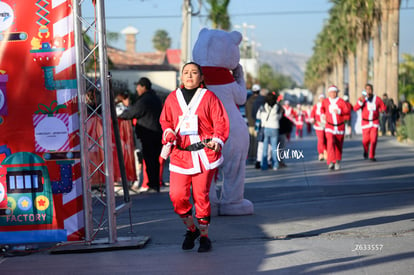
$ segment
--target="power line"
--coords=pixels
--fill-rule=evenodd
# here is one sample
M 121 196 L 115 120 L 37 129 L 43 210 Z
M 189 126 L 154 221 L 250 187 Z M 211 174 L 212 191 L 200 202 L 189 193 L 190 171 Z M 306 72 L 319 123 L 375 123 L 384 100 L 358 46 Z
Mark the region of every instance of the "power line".
M 231 17 L 237 17 L 244 16 L 242 17 L 255 16 L 263 16 L 282 15 L 280 16 L 289 15 L 295 15 L 318 14 L 328 14 L 330 11 L 313 10 L 315 11 L 298 10 L 296 11 L 284 11 L 262 12 L 256 12 L 244 13 L 230 14 Z M 177 18 L 181 18 L 181 15 L 140 15 L 128 16 L 122 15 L 124 16 L 106 16 L 105 20 L 111 20 L 144 19 Z M 414 10 L 414 7 L 401 7 L 400 10 Z M 197 17 L 208 17 L 208 15 L 201 14 Z M 88 17 L 84 17 L 88 19 L 92 19 L 94 18 Z

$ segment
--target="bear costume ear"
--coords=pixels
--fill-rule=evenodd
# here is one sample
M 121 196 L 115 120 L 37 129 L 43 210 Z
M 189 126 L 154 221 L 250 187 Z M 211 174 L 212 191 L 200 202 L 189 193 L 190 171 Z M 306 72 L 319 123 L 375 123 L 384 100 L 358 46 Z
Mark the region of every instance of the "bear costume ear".
M 230 35 L 232 39 L 235 43 L 237 45 L 239 45 L 241 43 L 242 39 L 242 34 L 240 32 L 236 31 L 232 31 L 230 34 Z
M 210 38 L 207 38 L 209 34 L 209 30 L 206 28 L 202 28 L 199 32 L 198 37 L 196 41 L 192 51 L 193 55 L 193 59 L 195 56 L 199 56 L 202 52 L 206 52 L 208 43 L 204 43 L 204 44 L 200 41 L 206 41 Z M 198 62 L 200 61 L 195 61 Z
M 203 34 L 203 33 L 208 31 L 208 28 L 204 27 L 199 31 L 199 35 Z

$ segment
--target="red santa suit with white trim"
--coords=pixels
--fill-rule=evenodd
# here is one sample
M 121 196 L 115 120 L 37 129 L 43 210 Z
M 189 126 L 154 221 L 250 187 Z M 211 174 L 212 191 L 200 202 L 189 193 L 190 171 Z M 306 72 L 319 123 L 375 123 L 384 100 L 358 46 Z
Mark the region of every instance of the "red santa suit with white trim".
M 378 130 L 380 126 L 379 121 L 380 112 L 385 112 L 386 107 L 381 98 L 373 94 L 372 87 L 371 85 L 366 85 L 366 92 L 368 92 L 366 97 L 363 96 L 359 98 L 357 103 L 354 106 L 354 111 L 362 110 L 361 113 L 362 118 L 361 122 L 362 134 L 362 142 L 364 150 L 364 159 L 368 158 L 368 153 L 370 160 L 375 161 L 375 153 L 377 142 L 378 134 Z
M 349 115 L 350 110 L 347 105 L 343 99 L 337 96 L 338 90 L 336 86 L 330 86 L 328 89 L 328 97 L 322 101 L 321 113 L 325 115 L 326 122 L 325 129 L 325 133 L 327 141 L 327 163 L 330 169 L 340 170 L 339 162 L 342 160 L 342 153 L 345 130 L 345 126 L 344 121 L 346 116 Z M 333 92 L 336 96 L 331 96 Z
M 318 159 L 322 161 L 326 156 L 325 155 L 327 154 L 326 149 L 325 125 L 325 119 L 322 119 L 321 115 L 323 114 L 321 112 L 322 102 L 325 98 L 323 94 L 322 94 L 320 95 L 319 96 L 319 102 L 316 103 L 313 107 L 310 115 L 317 138 L 317 150 L 319 154 Z
M 223 161 L 221 151 L 217 152 L 206 147 L 196 150 L 186 150 L 190 145 L 211 139 L 223 146 L 227 139 L 229 134 L 229 120 L 226 112 L 221 102 L 214 93 L 206 89 L 200 89 L 200 93 L 194 95 L 188 105 L 187 104 L 180 89 L 173 91 L 166 99 L 160 118 L 160 123 L 165 135 L 168 131 L 175 130 L 180 118 L 184 113 L 197 116 L 198 132 L 187 135 L 182 134 L 182 130 L 178 130 L 176 134 L 177 138 L 170 155 L 170 197 L 174 206 L 174 210 L 179 216 L 191 212 L 192 206 L 190 202 L 190 189 L 189 187 L 192 183 L 192 189 L 196 210 L 196 219 L 210 219 L 211 211 L 209 196 L 211 181 L 217 168 Z M 188 112 L 186 110 L 191 106 Z
M 303 136 L 303 126 L 306 119 L 306 115 L 304 111 L 303 112 L 302 107 L 299 103 L 297 106 L 297 111 L 295 116 L 296 134 L 296 138 L 302 138 Z

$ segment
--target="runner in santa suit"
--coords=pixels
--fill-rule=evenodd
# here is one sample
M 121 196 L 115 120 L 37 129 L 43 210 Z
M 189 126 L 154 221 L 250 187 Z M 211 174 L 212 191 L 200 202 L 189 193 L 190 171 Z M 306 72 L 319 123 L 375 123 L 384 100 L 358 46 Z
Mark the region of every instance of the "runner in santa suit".
M 183 66 L 181 79 L 182 83 L 181 87 L 171 93 L 166 100 L 160 117 L 160 121 L 163 132 L 163 144 L 173 144 L 170 156 L 170 198 L 173 204 L 175 212 L 180 216 L 187 227 L 187 233 L 182 246 L 183 250 L 193 249 L 195 241 L 201 234 L 199 252 L 208 252 L 211 248 L 211 243 L 208 237 L 208 226 L 210 221 L 211 209 L 209 197 L 210 186 L 217 168 L 223 161 L 221 150 L 229 135 L 229 120 L 226 112 L 221 102 L 213 92 L 203 88 L 203 77 L 200 66 L 193 61 Z M 190 201 L 191 192 L 195 206 L 195 215 L 198 220 L 199 229 L 195 226 L 192 213 L 193 206 Z
M 312 106 L 310 105 L 306 105 L 305 108 L 305 119 L 307 130 L 307 135 L 311 135 L 312 131 L 312 127 L 311 116 Z
M 376 161 L 375 154 L 376 147 L 378 135 L 379 123 L 379 118 L 380 112 L 385 112 L 386 107 L 381 98 L 374 95 L 373 90 L 373 86 L 370 84 L 366 84 L 365 90 L 366 96 L 362 95 L 354 106 L 354 111 L 362 110 L 361 114 L 362 116 L 361 124 L 362 132 L 362 142 L 364 150 L 363 156 L 366 160 L 369 156 L 370 161 Z
M 306 115 L 304 111 L 302 110 L 302 106 L 299 104 L 297 104 L 297 109 L 295 118 L 296 132 L 296 138 L 302 138 L 303 136 L 303 127 L 306 119 Z
M 325 116 L 326 121 L 325 132 L 326 137 L 327 141 L 327 162 L 329 170 L 340 170 L 340 162 L 342 158 L 342 153 L 345 130 L 345 126 L 344 121 L 346 116 L 349 115 L 350 110 L 347 105 L 343 99 L 338 97 L 338 88 L 333 85 L 328 88 L 328 98 L 324 99 L 322 103 L 321 111 Z
M 317 138 L 317 142 L 318 160 L 322 161 L 327 158 L 326 144 L 325 129 L 325 124 L 326 122 L 324 118 L 322 121 L 321 112 L 322 102 L 325 98 L 324 94 L 320 94 L 318 99 L 320 100 L 313 106 L 310 116 L 311 123 L 313 123 L 313 127 L 314 127 Z

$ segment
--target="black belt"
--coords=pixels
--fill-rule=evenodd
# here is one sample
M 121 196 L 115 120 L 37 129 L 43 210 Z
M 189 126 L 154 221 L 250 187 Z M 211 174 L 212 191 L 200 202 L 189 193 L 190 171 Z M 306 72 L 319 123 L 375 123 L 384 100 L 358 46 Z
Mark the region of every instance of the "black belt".
M 328 122 L 327 123 L 333 126 L 339 126 L 344 124 L 344 122 L 343 122 L 339 124 L 335 124 Z
M 373 121 L 375 120 L 363 119 L 361 120 L 368 121 Z
M 197 151 L 203 149 L 205 147 L 205 143 L 207 143 L 211 141 L 213 139 L 205 139 L 205 140 L 192 144 L 184 148 L 180 147 L 182 146 L 177 145 L 177 149 L 185 151 Z

